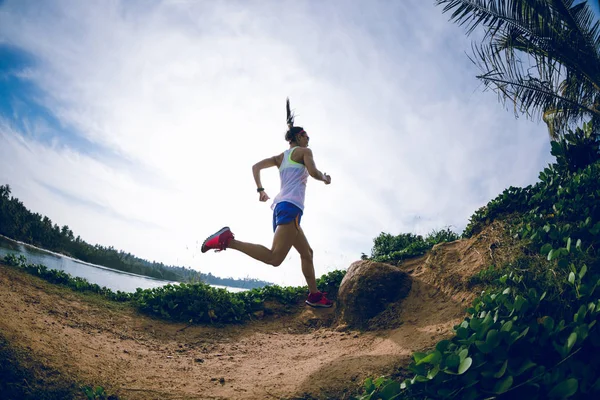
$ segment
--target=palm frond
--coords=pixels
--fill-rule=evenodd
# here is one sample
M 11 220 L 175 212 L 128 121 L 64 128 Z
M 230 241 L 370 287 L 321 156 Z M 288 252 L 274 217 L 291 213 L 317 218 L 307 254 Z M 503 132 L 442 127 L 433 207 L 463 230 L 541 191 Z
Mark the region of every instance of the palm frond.
M 485 35 L 481 45 L 472 47 L 474 56 L 471 60 L 483 71 L 479 78 L 483 80 L 486 87 L 496 90 L 503 101 L 509 100 L 515 104 L 515 111 L 529 115 L 538 114 L 545 120 L 550 120 L 549 111 L 560 110 L 560 114 L 551 114 L 561 120 L 553 125 L 559 130 L 586 117 L 600 120 L 600 24 L 585 1 L 574 5 L 574 0 L 437 0 L 437 5 L 444 5 L 444 12 L 452 11 L 451 20 L 467 28 L 468 35 L 480 25 L 485 29 Z

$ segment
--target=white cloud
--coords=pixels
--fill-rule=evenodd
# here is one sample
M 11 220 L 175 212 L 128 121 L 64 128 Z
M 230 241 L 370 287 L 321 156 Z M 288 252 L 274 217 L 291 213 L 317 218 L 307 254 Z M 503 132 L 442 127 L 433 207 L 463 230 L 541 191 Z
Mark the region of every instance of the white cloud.
M 539 170 L 551 160 L 544 126 L 516 119 L 498 105 L 494 94 L 482 92 L 464 52 L 470 46 L 462 31 L 429 3 L 414 0 L 393 4 L 385 2 L 279 2 L 225 3 L 176 1 L 136 2 L 51 1 L 39 7 L 8 0 L 0 8 L 0 39 L 35 55 L 40 62 L 26 76 L 46 94 L 38 100 L 51 110 L 64 128 L 88 140 L 91 151 L 57 137 L 50 145 L 34 133 L 57 134 L 32 125 L 33 134 L 22 134 L 5 122 L 0 127 L 0 182 L 12 184 L 15 194 L 31 209 L 67 225 L 89 242 L 115 246 L 147 259 L 188 266 L 220 276 L 249 276 L 289 285 L 304 284 L 296 254 L 275 270 L 231 250 L 221 254 L 200 255 L 195 246 L 213 231 L 229 224 L 240 240 L 271 244 L 271 212 L 267 204 L 258 203 L 250 168 L 254 162 L 285 150 L 284 99 L 289 95 L 301 125 L 309 132 L 318 167 L 333 176 L 332 186 L 310 181 L 303 227 L 315 252 L 317 274 L 345 266 L 371 250 L 372 239 L 382 231 L 424 233 L 450 225 L 461 231 L 471 214 L 509 185 L 520 186 L 535 182 Z M 263 172 L 263 183 L 273 198 L 279 186 L 275 169 Z

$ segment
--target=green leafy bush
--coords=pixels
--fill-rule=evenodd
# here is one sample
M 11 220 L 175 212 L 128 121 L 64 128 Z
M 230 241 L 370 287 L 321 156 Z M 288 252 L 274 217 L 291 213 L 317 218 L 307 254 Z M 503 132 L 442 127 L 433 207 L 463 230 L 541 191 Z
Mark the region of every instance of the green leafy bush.
M 339 288 L 342 281 L 346 273 L 346 270 L 335 270 L 328 273 L 317 279 L 317 287 L 320 291 L 328 293 L 328 297 L 331 299 L 336 299 Z
M 593 131 L 591 122 L 583 124 L 583 128 L 578 128 L 574 131 L 570 130 L 563 136 L 562 140 L 552 142 L 551 154 L 555 156 L 558 169 L 567 173 L 574 173 L 600 160 L 600 141 L 596 133 Z
M 242 292 L 232 293 L 224 289 L 217 289 L 201 283 L 196 284 L 189 284 L 169 285 L 147 290 L 138 289 L 134 297 L 134 301 L 141 310 L 169 319 L 193 322 L 241 322 L 249 318 L 253 312 L 263 310 L 265 301 L 275 301 L 284 305 L 293 305 L 303 301 L 308 293 L 307 287 L 283 287 L 276 285 L 271 285 Z M 332 299 L 336 297 L 341 281 L 345 275 L 345 271 L 333 271 L 316 280 L 319 290 L 328 292 Z
M 532 288 L 526 292 L 520 293 L 508 286 L 495 291 L 483 293 L 468 310 L 469 316 L 459 325 L 455 327 L 455 335 L 452 339 L 439 342 L 435 348 L 425 353 L 415 353 L 409 368 L 415 377 L 399 382 L 383 377 L 375 382 L 371 379 L 365 382 L 365 394 L 359 398 L 364 400 L 397 398 L 401 393 L 403 397 L 451 399 L 476 399 L 510 393 L 510 398 L 565 398 L 577 393 L 596 398 L 600 389 L 598 374 L 599 360 L 594 355 L 600 348 L 600 334 L 597 324 L 600 313 L 600 300 L 582 302 L 581 307 L 567 319 L 556 320 L 543 312 L 540 306 L 545 297 L 545 293 L 540 294 Z
M 583 196 L 586 195 L 596 198 L 598 194 L 598 160 L 600 160 L 600 142 L 597 136 L 592 134 L 591 125 L 585 123 L 583 130 L 578 128 L 575 132 L 569 131 L 561 140 L 551 142 L 552 148 L 551 154 L 555 156 L 557 161 L 544 169 L 539 175 L 540 180 L 536 185 L 523 188 L 510 187 L 471 216 L 462 236 L 469 237 L 480 231 L 483 226 L 502 215 L 507 215 L 512 213 L 527 214 L 544 218 L 555 215 L 555 207 L 561 212 L 570 211 L 571 215 L 564 215 L 563 220 L 570 218 L 579 219 L 577 207 L 584 206 L 584 214 L 595 221 L 599 220 L 599 208 Z M 570 210 L 565 207 L 565 203 L 570 203 Z M 593 207 L 593 210 L 587 209 L 588 205 Z
M 436 244 L 446 242 L 457 240 L 459 236 L 448 228 L 437 231 L 433 231 L 424 238 L 420 235 L 415 235 L 410 233 L 400 234 L 395 236 L 388 233 L 382 233 L 374 239 L 374 245 L 371 252 L 371 257 L 363 255 L 362 259 L 370 259 L 374 261 L 395 264 L 405 259 L 422 255 Z
M 304 300 L 308 292 L 308 287 L 282 287 L 275 284 L 242 292 L 234 293 L 202 283 L 183 283 L 175 285 L 171 284 L 151 289 L 138 289 L 133 293 L 117 291 L 116 293 L 105 287 L 90 283 L 83 278 L 73 277 L 63 271 L 49 269 L 43 265 L 27 264 L 25 256 L 10 254 L 4 257 L 5 264 L 17 267 L 52 283 L 64 285 L 76 291 L 97 293 L 112 301 L 129 302 L 143 312 L 169 320 L 197 323 L 239 323 L 248 320 L 254 312 L 265 309 L 265 301 L 274 301 L 283 305 L 295 305 Z M 335 298 L 345 271 L 332 271 L 316 280 L 319 290 L 328 292 L 331 298 Z

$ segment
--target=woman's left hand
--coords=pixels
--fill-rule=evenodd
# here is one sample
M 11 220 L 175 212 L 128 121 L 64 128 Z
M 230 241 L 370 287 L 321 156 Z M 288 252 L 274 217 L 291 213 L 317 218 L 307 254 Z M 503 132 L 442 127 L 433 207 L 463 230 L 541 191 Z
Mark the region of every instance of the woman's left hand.
M 270 198 L 265 191 L 261 191 L 259 194 L 259 201 L 264 202 L 265 202 L 270 199 Z

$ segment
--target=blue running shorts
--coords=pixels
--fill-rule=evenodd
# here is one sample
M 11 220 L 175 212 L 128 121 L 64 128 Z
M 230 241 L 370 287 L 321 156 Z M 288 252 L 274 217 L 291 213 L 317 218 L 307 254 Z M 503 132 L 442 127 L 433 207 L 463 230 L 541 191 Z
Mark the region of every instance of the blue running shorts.
M 293 204 L 285 201 L 277 204 L 274 210 L 273 215 L 273 231 L 275 231 L 278 225 L 286 224 L 290 222 L 295 221 L 295 225 L 298 230 L 303 212 L 300 208 Z

